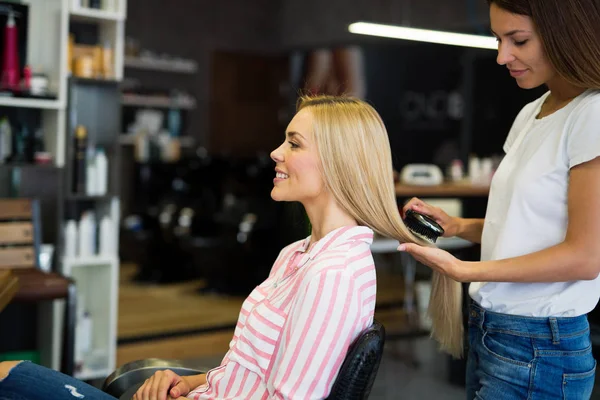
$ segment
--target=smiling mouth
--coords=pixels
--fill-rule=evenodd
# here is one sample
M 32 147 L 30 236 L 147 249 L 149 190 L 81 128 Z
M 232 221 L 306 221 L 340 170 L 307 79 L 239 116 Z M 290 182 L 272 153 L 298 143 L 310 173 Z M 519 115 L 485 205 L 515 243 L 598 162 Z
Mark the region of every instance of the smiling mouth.
M 279 172 L 276 173 L 276 178 L 281 179 L 287 179 L 289 176 L 286 174 Z

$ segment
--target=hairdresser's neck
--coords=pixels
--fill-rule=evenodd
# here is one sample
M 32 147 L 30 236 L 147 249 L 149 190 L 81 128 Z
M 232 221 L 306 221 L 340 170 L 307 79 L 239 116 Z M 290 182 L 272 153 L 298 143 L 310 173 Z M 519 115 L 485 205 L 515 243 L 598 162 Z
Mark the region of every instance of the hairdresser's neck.
M 312 227 L 311 237 L 309 246 L 321 239 L 335 229 L 345 226 L 357 226 L 357 221 L 348 214 L 329 196 L 326 197 L 317 199 L 309 203 L 303 203 Z
M 551 99 L 553 103 L 559 104 L 564 102 L 568 102 L 574 98 L 578 96 L 586 90 L 585 88 L 578 87 L 568 82 L 559 76 L 555 77 L 546 83 L 551 93 Z

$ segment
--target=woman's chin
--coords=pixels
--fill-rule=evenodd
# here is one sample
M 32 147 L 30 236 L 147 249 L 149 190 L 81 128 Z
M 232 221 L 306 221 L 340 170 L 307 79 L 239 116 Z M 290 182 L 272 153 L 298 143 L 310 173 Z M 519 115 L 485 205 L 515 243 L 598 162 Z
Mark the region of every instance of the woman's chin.
M 518 86 L 522 89 L 527 89 L 525 90 L 534 89 L 542 85 L 544 83 L 540 83 L 530 79 L 520 80 L 516 80 Z
M 284 201 L 284 199 L 280 192 L 279 192 L 278 188 L 274 187 L 271 192 L 271 198 L 275 201 Z

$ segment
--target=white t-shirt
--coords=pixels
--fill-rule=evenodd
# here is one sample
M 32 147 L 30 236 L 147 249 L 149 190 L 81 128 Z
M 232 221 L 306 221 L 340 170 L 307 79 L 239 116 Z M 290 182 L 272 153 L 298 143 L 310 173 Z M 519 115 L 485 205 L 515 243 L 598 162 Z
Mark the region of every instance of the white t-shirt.
M 515 257 L 535 252 L 562 243 L 566 235 L 568 219 L 567 207 L 569 175 L 570 168 L 600 156 L 600 91 L 588 90 L 554 113 L 541 119 L 536 118 L 549 92 L 523 108 L 515 120 L 504 145 L 506 155 L 497 170 L 492 181 L 482 238 L 481 260 L 495 260 Z M 594 280 L 550 283 L 472 283 L 469 290 L 470 296 L 486 310 L 507 314 L 538 317 L 559 316 L 576 316 L 588 313 L 594 308 L 600 298 L 600 277 Z

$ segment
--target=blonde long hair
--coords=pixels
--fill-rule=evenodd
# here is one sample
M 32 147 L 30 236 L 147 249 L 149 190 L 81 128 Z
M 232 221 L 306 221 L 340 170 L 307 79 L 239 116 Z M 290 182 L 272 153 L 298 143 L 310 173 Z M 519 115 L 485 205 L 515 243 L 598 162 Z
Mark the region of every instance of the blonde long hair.
M 410 232 L 401 219 L 395 195 L 391 152 L 388 135 L 381 117 L 370 105 L 356 98 L 331 96 L 303 96 L 298 100 L 297 111 L 309 109 L 313 117 L 313 133 L 322 165 L 322 171 L 325 184 L 339 205 L 361 225 L 368 226 L 381 235 L 395 239 L 401 242 L 410 242 L 428 246 L 432 246 Z M 457 357 L 462 356 L 463 348 L 462 305 L 462 289 L 459 283 L 434 271 L 432 283 L 432 292 L 428 311 L 432 321 L 432 335 L 440 344 L 441 349 Z

